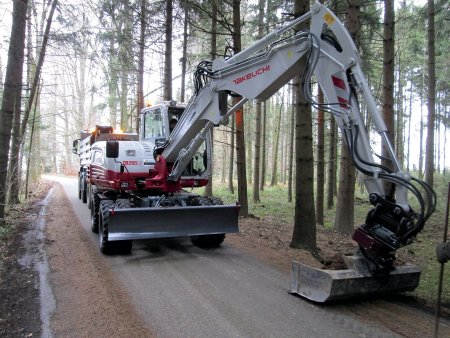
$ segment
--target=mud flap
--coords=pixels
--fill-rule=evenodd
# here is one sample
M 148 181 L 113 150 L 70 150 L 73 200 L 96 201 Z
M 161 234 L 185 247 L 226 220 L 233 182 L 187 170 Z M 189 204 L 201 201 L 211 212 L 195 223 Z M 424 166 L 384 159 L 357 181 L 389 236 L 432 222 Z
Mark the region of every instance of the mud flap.
M 198 235 L 234 233 L 239 231 L 238 226 L 239 205 L 213 205 L 211 206 L 179 207 L 155 208 L 150 207 L 146 208 L 133 208 L 113 209 L 109 210 L 108 235 L 108 241 L 147 239 L 157 238 L 180 237 Z
M 322 303 L 331 301 L 361 297 L 370 295 L 410 291 L 414 290 L 419 284 L 421 270 L 417 266 L 409 265 L 398 266 L 388 274 L 380 275 L 375 275 L 371 272 L 363 258 L 356 255 L 344 257 L 348 269 L 342 270 L 324 270 L 315 268 L 292 260 L 291 273 L 291 284 L 289 292 L 303 297 L 315 302 Z

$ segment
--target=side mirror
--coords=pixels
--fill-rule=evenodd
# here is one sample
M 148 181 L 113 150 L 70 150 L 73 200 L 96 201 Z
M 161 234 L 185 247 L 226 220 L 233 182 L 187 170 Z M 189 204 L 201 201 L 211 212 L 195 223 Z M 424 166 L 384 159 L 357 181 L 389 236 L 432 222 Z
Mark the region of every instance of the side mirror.
M 116 140 L 106 141 L 106 157 L 109 158 L 118 158 L 119 156 L 119 142 Z
M 79 151 L 80 139 L 77 139 L 73 141 L 73 145 L 71 146 L 73 146 L 72 151 L 74 154 L 79 155 Z

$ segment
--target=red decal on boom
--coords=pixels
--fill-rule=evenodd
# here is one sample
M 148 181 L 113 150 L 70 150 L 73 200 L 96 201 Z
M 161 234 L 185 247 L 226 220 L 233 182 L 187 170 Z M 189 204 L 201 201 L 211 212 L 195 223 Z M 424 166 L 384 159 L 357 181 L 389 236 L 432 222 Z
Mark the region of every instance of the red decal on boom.
M 346 108 L 347 110 L 348 106 L 348 100 L 347 100 L 343 98 L 338 96 L 337 98 L 340 104 L 340 105 L 342 108 Z
M 345 81 L 342 79 L 332 75 L 331 77 L 332 79 L 333 84 L 337 87 L 345 90 L 346 88 Z

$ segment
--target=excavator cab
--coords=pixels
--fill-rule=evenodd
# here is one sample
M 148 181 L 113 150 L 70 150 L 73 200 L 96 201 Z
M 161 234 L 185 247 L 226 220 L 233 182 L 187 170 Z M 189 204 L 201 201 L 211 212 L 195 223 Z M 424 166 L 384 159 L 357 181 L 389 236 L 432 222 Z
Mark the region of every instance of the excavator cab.
M 141 111 L 141 129 L 142 141 L 149 141 L 155 144 L 156 147 L 164 146 L 175 129 L 185 110 L 186 106 L 175 101 L 165 101 L 157 105 L 145 108 Z M 182 179 L 194 179 L 209 180 L 211 175 L 211 165 L 210 161 L 211 157 L 212 141 L 210 132 L 208 132 L 204 142 L 201 143 L 192 159 L 182 173 Z

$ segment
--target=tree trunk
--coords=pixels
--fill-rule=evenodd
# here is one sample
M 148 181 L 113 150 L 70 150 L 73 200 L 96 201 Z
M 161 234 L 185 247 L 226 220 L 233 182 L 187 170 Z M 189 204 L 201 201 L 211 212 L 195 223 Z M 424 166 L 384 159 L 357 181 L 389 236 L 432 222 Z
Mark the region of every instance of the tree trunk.
M 254 162 L 253 185 L 253 200 L 256 204 L 260 202 L 260 195 L 259 191 L 260 187 L 260 161 L 261 139 L 261 112 L 262 104 L 260 101 L 256 101 L 255 124 L 255 129 Z
M 435 86 L 436 82 L 435 67 L 435 38 L 434 17 L 435 13 L 434 4 L 434 0 L 428 0 L 428 11 L 427 15 L 428 19 L 428 27 L 427 31 L 428 39 L 427 47 L 428 57 L 428 107 L 428 115 L 427 136 L 425 157 L 426 155 L 425 164 L 425 182 L 432 187 L 433 186 L 434 160 L 434 139 L 435 117 Z
M 28 122 L 29 115 L 31 111 L 32 107 L 34 103 L 34 99 L 37 94 L 37 90 L 39 85 L 42 67 L 44 63 L 51 25 L 55 9 L 58 2 L 57 0 L 53 0 L 47 21 L 45 30 L 41 46 L 40 45 L 39 57 L 30 92 L 30 96 L 29 96 L 26 109 L 24 113 L 24 117 L 22 121 L 21 128 L 21 140 L 23 140 L 23 136 L 25 133 Z
M 324 179 L 325 175 L 324 160 L 324 114 L 323 110 L 319 108 L 317 118 L 317 169 L 316 173 L 317 177 L 316 182 L 317 182 L 316 195 L 316 220 L 318 224 L 323 225 L 324 223 Z M 324 104 L 324 95 L 321 89 L 319 87 L 318 100 L 319 104 Z
M 255 160 L 253 168 L 253 202 L 260 202 L 259 192 L 260 186 L 261 159 L 261 126 L 262 104 L 261 100 L 256 102 L 255 123 Z M 258 14 L 258 38 L 262 38 L 264 34 L 264 11 L 266 0 L 259 0 L 258 7 L 259 7 Z
M 383 28 L 383 98 L 382 115 L 387 128 L 387 134 L 389 141 L 393 148 L 395 145 L 395 132 L 394 109 L 394 87 L 395 43 L 395 19 L 394 0 L 385 0 L 384 21 Z M 394 172 L 394 164 L 392 161 L 392 156 L 387 147 L 382 147 L 382 165 L 389 168 Z M 392 183 L 385 181 L 383 185 L 388 198 L 393 200 L 394 196 L 391 196 L 393 185 Z
M 229 191 L 233 194 L 234 194 L 234 159 L 235 139 L 235 115 L 233 115 L 231 121 L 231 128 L 230 137 L 231 135 L 230 144 L 230 155 L 228 163 L 229 163 L 228 180 Z
M 282 160 L 279 156 L 278 151 L 279 147 L 280 131 L 281 124 L 282 114 L 283 99 L 281 99 L 279 112 L 275 117 L 275 121 L 274 121 L 276 124 L 273 136 L 273 140 L 272 145 L 273 143 L 272 156 L 272 170 L 271 187 L 275 186 L 278 182 L 278 163 Z
M 180 101 L 185 103 L 186 77 L 187 55 L 188 32 L 189 12 L 189 8 L 186 1 L 184 1 L 184 10 L 183 33 L 183 43 L 182 47 L 181 70 L 181 88 Z M 212 20 L 211 41 L 211 50 L 215 49 L 215 41 L 216 29 L 217 11 L 214 11 L 215 6 L 213 4 L 213 16 Z
M 110 60 L 108 64 L 109 68 L 109 72 L 108 91 L 108 106 L 110 114 L 110 124 L 113 128 L 117 128 L 117 88 L 118 76 L 116 68 L 117 66 L 116 57 L 114 49 L 114 45 L 111 40 L 110 47 Z
M 226 164 L 228 163 L 227 160 L 227 149 L 226 145 L 228 140 L 227 133 L 225 129 L 223 129 L 222 133 L 223 137 L 222 150 L 222 157 L 221 161 L 222 165 L 221 164 L 222 170 L 221 184 L 225 184 L 226 180 Z
M 128 89 L 128 71 L 124 69 L 121 73 L 121 85 L 120 102 L 121 118 L 120 123 L 120 127 L 122 131 L 126 131 L 128 128 L 128 109 L 127 105 Z
M 217 54 L 217 9 L 216 2 L 212 2 L 212 7 L 211 32 L 211 59 L 214 60 Z M 211 176 L 205 188 L 205 196 L 213 196 L 213 175 L 211 170 Z M 184 73 L 182 73 L 185 77 L 186 67 L 186 47 L 184 44 L 183 49 L 183 55 Z M 187 13 L 188 13 L 186 8 L 185 21 L 185 37 L 187 37 Z M 214 141 L 214 129 L 211 129 L 211 136 Z M 214 153 L 213 148 L 211 152 L 213 159 L 214 158 Z M 212 142 L 211 147 L 214 147 L 214 142 Z M 212 158 L 210 163 L 215 163 Z M 182 96 L 184 101 L 184 89 Z
M 262 105 L 262 126 L 261 145 L 260 149 L 261 153 L 261 167 L 260 188 L 260 192 L 264 190 L 266 174 L 266 156 L 267 152 L 266 145 L 267 144 L 266 140 L 266 136 L 267 108 L 267 101 L 265 101 Z
M 248 217 L 248 202 L 246 170 L 245 148 L 244 127 L 243 108 L 239 108 L 235 113 L 236 119 L 236 165 L 237 169 L 238 189 L 238 199 L 240 206 L 240 210 L 239 215 L 242 217 Z M 238 103 L 241 98 L 237 97 L 233 99 L 234 105 Z
M 17 105 L 16 102 L 21 102 L 22 78 L 22 74 L 24 58 L 25 40 L 25 34 L 27 11 L 27 0 L 14 0 L 13 4 L 12 25 L 9 49 L 8 52 L 8 58 L 0 115 L 0 142 L 0 222 L 5 218 L 5 207 L 7 187 L 7 179 L 8 157 L 10 148 L 11 132 L 14 114 Z
M 420 142 L 419 153 L 419 169 L 418 167 L 419 173 L 419 178 L 423 179 L 423 164 L 424 160 L 423 147 L 424 130 L 423 111 L 423 99 L 421 96 L 420 115 L 420 121 L 419 138 Z
M 403 61 L 401 58 L 401 53 L 399 50 L 398 55 L 398 80 L 397 87 L 398 85 L 396 99 L 397 103 L 396 140 L 396 155 L 402 169 L 404 166 L 404 151 L 405 153 L 404 146 L 405 141 L 404 138 L 404 130 L 405 126 L 404 124 L 403 101 L 403 82 L 402 65 Z
M 353 232 L 354 226 L 354 196 L 356 176 L 355 175 L 355 169 L 351 160 L 348 147 L 345 141 L 342 139 L 339 182 L 338 193 L 339 198 L 337 199 L 336 208 L 336 212 L 334 228 L 338 232 L 349 235 Z
M 24 113 L 24 117 L 23 121 L 20 121 L 21 109 L 21 101 L 16 101 L 15 115 L 13 121 L 13 128 L 11 150 L 9 166 L 9 180 L 10 184 L 9 199 L 10 203 L 19 203 L 20 179 L 21 175 L 19 170 L 20 166 L 20 154 L 24 141 L 25 133 L 32 105 L 35 98 L 46 51 L 53 15 L 58 1 L 54 0 L 51 7 L 45 28 L 45 32 L 40 32 L 39 35 L 43 36 L 42 45 L 38 46 L 39 54 L 38 63 L 35 70 L 31 88 L 29 100 L 27 107 Z M 41 25 L 42 31 L 45 17 L 44 15 Z
M 300 85 L 296 85 L 295 89 L 296 93 L 296 100 L 295 104 L 296 112 L 296 135 L 295 139 L 296 145 L 296 175 L 295 208 L 294 229 L 291 241 L 290 246 L 296 248 L 304 248 L 313 252 L 316 248 L 316 225 L 314 205 L 314 182 L 312 134 L 312 121 L 310 105 L 302 98 Z M 301 0 L 296 0 L 294 6 L 294 10 L 295 18 L 309 11 L 309 1 Z M 300 76 L 296 76 L 295 83 L 301 84 Z M 306 60 L 302 59 L 302 67 L 306 67 Z M 301 28 L 309 27 L 306 21 Z
M 410 81 L 409 108 L 408 128 L 407 143 L 407 166 L 406 171 L 410 173 L 410 157 L 411 141 L 410 143 L 411 137 L 411 122 L 412 114 L 413 86 L 413 81 Z
M 256 102 L 255 123 L 255 160 L 253 168 L 253 202 L 260 202 L 259 192 L 261 181 L 261 175 L 260 177 L 261 169 L 261 128 L 262 120 L 261 122 L 262 110 L 262 104 L 261 100 Z M 264 11 L 266 0 L 259 0 L 258 5 L 258 38 L 262 38 L 264 34 L 264 17 L 265 13 Z
M 353 230 L 354 226 L 354 202 L 355 182 L 356 178 L 355 173 L 355 169 L 352 162 L 346 142 L 343 140 L 341 144 L 341 157 L 339 179 L 338 197 L 336 207 L 336 213 L 334 227 L 336 231 L 346 234 L 350 234 Z M 358 31 L 359 33 L 361 25 L 360 18 L 360 10 L 361 0 L 352 0 L 348 2 L 347 21 L 346 25 L 355 43 L 357 47 L 359 43 Z
M 165 35 L 165 47 L 164 70 L 164 76 L 163 99 L 169 101 L 167 100 L 172 100 L 172 38 L 173 16 L 173 5 L 172 0 L 166 0 L 166 12 Z
M 292 91 L 291 95 L 292 99 L 291 108 L 290 126 L 289 141 L 289 151 L 288 158 L 289 156 L 288 171 L 288 202 L 291 203 L 293 199 L 293 171 L 294 147 L 295 125 L 295 98 L 296 92 L 295 90 L 296 86 L 292 80 L 291 85 L 291 91 Z
M 145 42 L 146 20 L 146 12 L 147 14 L 146 5 L 146 0 L 141 0 L 140 23 L 139 51 L 138 52 L 138 63 L 137 86 L 137 94 L 136 117 L 136 132 L 140 134 L 140 120 L 139 118 L 140 112 L 144 107 L 144 93 L 143 89 L 144 73 L 144 60 Z
M 329 143 L 328 161 L 327 174 L 327 210 L 332 209 L 334 205 L 334 198 L 336 190 L 336 161 L 337 163 L 336 154 L 337 145 L 336 128 L 336 122 L 330 114 L 330 120 Z
M 247 188 L 246 165 L 246 158 L 244 128 L 244 116 L 243 107 L 242 107 L 235 112 L 236 132 L 236 162 L 237 168 L 238 190 L 238 200 L 241 206 L 240 211 L 240 216 L 244 217 L 248 217 L 248 199 Z M 233 0 L 233 47 L 235 55 L 241 51 L 241 27 L 240 8 L 241 0 Z M 233 97 L 233 105 L 236 105 L 242 98 L 240 97 Z

